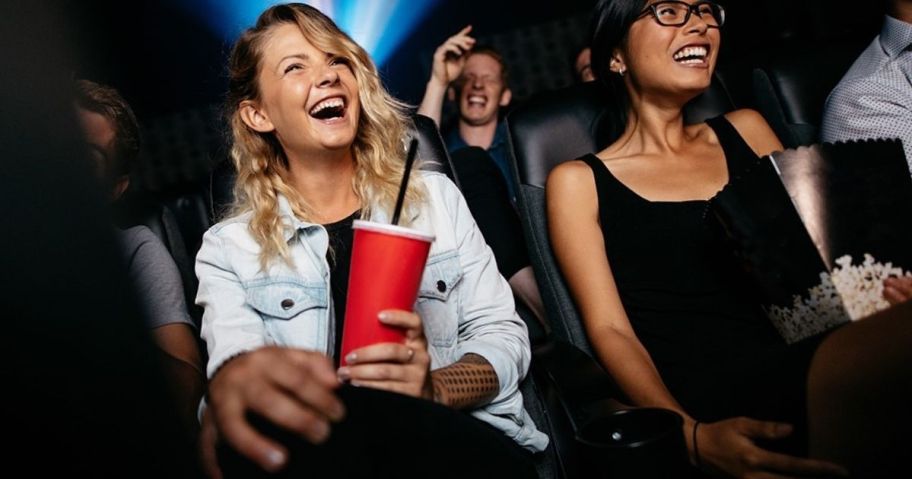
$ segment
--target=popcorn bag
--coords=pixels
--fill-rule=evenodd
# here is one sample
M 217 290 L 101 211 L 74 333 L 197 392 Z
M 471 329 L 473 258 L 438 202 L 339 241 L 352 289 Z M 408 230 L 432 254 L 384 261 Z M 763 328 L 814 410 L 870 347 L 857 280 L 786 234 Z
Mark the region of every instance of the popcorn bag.
M 710 208 L 728 237 L 735 253 L 757 285 L 768 317 L 787 342 L 793 343 L 847 322 L 864 318 L 890 306 L 883 298 L 883 280 L 891 276 L 912 276 L 912 181 L 901 144 L 898 140 L 870 140 L 855 142 L 817 145 L 779 152 L 761 159 L 742 175 L 734 179 L 710 201 Z

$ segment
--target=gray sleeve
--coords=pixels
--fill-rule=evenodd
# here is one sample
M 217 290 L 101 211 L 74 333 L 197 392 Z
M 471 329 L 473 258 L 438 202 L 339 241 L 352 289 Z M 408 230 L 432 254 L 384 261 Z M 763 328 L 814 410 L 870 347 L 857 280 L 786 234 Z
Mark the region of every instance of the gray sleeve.
M 882 138 L 899 138 L 903 143 L 907 159 L 912 169 L 912 107 L 908 100 L 909 94 L 897 90 L 881 82 L 862 80 L 840 83 L 827 100 L 821 128 L 821 140 L 827 142 Z
M 139 226 L 124 231 L 121 236 L 124 244 L 128 274 L 134 286 L 138 301 L 144 312 L 150 329 L 160 327 L 168 324 L 183 323 L 195 328 L 187 308 L 179 272 L 176 265 L 162 242 L 147 227 Z

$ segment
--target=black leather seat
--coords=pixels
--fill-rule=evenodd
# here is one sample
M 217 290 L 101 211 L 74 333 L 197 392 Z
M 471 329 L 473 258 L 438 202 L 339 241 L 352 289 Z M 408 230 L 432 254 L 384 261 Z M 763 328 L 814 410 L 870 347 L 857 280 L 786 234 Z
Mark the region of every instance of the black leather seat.
M 449 177 L 457 186 L 460 186 L 458 179 L 455 175 L 454 168 L 439 130 L 433 120 L 423 115 L 413 115 L 414 130 L 410 133 L 419 140 L 418 147 L 417 159 L 422 170 L 433 171 L 443 173 Z
M 791 48 L 778 49 L 772 57 L 753 71 L 753 90 L 757 107 L 785 146 L 789 148 L 817 143 L 826 98 L 870 40 L 854 40 L 831 41 L 824 44 L 812 44 Z
M 165 206 L 173 213 L 184 240 L 187 253 L 192 263 L 194 262 L 196 253 L 200 248 L 203 234 L 214 224 L 210 214 L 205 190 L 206 184 L 200 182 L 195 188 L 164 199 Z

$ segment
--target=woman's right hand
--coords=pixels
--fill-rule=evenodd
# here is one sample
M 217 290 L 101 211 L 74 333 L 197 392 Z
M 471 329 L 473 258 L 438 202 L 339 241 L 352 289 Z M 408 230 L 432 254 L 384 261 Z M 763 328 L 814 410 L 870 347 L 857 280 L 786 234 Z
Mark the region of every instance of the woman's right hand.
M 700 423 L 697 432 L 697 450 L 700 467 L 709 472 L 737 478 L 793 478 L 816 477 L 849 477 L 849 472 L 839 465 L 823 461 L 797 457 L 765 450 L 756 445 L 755 440 L 776 440 L 786 438 L 792 431 L 792 426 L 782 423 L 760 421 L 742 417 L 710 423 Z
M 432 74 L 431 79 L 442 87 L 446 87 L 460 76 L 464 67 L 466 60 L 465 52 L 471 49 L 474 45 L 476 40 L 468 34 L 473 30 L 471 25 L 465 27 L 456 34 L 450 37 L 436 49 L 433 58 Z
M 258 432 L 248 421 L 247 414 L 254 413 L 282 428 L 300 434 L 312 443 L 322 443 L 329 437 L 330 423 L 340 421 L 345 415 L 344 406 L 334 393 L 339 383 L 330 360 L 319 353 L 280 347 L 265 347 L 242 355 L 226 362 L 210 381 L 208 401 L 209 414 L 218 438 L 225 441 L 239 453 L 258 464 L 266 471 L 273 472 L 283 467 L 288 459 L 288 451 L 282 445 Z

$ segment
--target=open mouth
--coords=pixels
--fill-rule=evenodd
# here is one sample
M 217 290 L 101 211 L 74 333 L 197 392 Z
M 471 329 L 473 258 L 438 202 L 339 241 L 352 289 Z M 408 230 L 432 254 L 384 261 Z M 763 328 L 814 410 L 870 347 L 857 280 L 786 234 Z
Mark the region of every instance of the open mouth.
M 323 100 L 314 105 L 309 112 L 312 117 L 319 120 L 330 120 L 345 117 L 345 100 L 341 97 L 332 97 Z
M 486 96 L 480 95 L 476 95 L 472 94 L 467 97 L 467 102 L 469 106 L 479 106 L 483 108 L 487 105 L 488 100 Z
M 683 65 L 704 65 L 707 63 L 708 59 L 709 48 L 705 46 L 694 46 L 685 46 L 678 50 L 673 56 L 674 61 Z

